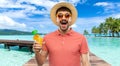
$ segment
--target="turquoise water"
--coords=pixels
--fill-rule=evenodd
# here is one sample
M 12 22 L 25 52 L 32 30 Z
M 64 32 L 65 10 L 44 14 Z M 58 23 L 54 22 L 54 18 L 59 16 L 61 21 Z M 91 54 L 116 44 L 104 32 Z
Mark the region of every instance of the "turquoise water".
M 30 53 L 28 49 L 29 48 L 23 47 L 20 51 L 18 46 L 10 47 L 11 50 L 9 52 L 8 49 L 4 49 L 4 45 L 2 44 L 0 44 L 0 66 L 23 66 L 21 65 L 26 64 L 24 63 L 31 59 L 34 55 L 35 54 L 30 54 Z M 32 40 L 32 35 L 0 35 L 0 39 L 12 39 L 17 40 L 15 39 L 26 40 Z
M 103 37 L 105 38 L 101 37 L 87 37 L 88 42 L 91 53 L 92 52 L 98 56 L 99 57 L 103 59 L 107 62 L 111 64 L 113 66 L 120 66 L 119 59 L 120 61 L 120 45 L 119 41 L 120 43 L 120 38 L 109 38 Z M 0 66 L 21 66 L 30 59 L 34 56 L 34 54 L 30 54 L 30 52 L 26 49 L 28 48 L 23 48 L 20 50 L 19 51 L 18 46 L 12 47 L 11 46 L 11 51 L 9 51 L 6 49 L 4 49 L 4 45 L 2 44 L 0 44 Z M 0 35 L 0 39 L 13 39 L 17 40 L 15 39 L 28 40 L 32 40 L 32 37 L 34 36 L 30 35 L 2 35 L 1 37 Z
M 97 55 L 97 56 L 101 58 L 112 65 L 113 66 L 120 66 L 119 59 L 120 61 L 120 38 L 115 38 L 109 37 L 111 38 L 105 37 L 87 37 L 90 49 L 90 51 Z
M 0 35 L 0 39 L 13 39 L 18 40 L 16 39 L 25 40 L 32 40 L 33 35 Z

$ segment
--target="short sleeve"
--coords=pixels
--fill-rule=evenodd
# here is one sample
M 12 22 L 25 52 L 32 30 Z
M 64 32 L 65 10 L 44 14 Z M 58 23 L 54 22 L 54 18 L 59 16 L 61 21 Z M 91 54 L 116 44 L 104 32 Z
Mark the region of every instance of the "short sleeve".
M 42 49 L 44 51 L 48 51 L 46 43 L 46 38 L 44 36 L 43 40 Z
M 89 50 L 87 41 L 85 37 L 83 35 L 80 47 L 80 53 L 83 54 L 88 53 Z

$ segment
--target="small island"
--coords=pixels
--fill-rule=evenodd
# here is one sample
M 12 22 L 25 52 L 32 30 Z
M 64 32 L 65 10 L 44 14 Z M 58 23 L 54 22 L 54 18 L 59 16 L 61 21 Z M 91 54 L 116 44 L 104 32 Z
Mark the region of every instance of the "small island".
M 0 29 L 0 35 L 32 35 L 32 33 L 30 32 L 21 31 L 9 29 Z M 47 33 L 38 33 L 41 35 L 45 35 Z

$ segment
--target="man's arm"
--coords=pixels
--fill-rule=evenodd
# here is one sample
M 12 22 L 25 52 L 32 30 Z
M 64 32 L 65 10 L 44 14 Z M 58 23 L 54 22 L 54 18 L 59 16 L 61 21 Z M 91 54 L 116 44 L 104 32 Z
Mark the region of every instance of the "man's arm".
M 33 50 L 35 53 L 35 57 L 38 64 L 38 66 L 42 66 L 46 59 L 48 54 L 48 51 L 42 50 L 42 47 L 40 45 L 40 43 L 39 45 L 36 41 L 33 45 Z
M 92 66 L 90 65 L 89 56 L 89 51 L 88 53 L 82 54 L 81 55 L 82 61 L 81 59 L 82 63 L 82 66 Z
M 42 51 L 41 49 L 41 52 L 36 52 L 35 55 L 36 60 L 38 64 L 38 66 L 42 66 L 44 63 L 48 55 L 48 52 L 46 51 Z

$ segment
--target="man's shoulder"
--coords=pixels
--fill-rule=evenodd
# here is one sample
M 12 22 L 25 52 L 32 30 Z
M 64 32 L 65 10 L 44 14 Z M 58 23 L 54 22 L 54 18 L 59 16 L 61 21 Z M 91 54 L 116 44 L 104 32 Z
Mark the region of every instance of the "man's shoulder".
M 74 31 L 74 35 L 78 36 L 79 37 L 84 37 L 84 35 L 83 34 L 76 31 Z
M 44 37 L 50 37 L 54 36 L 56 31 L 52 32 L 51 32 L 45 35 Z
M 81 33 L 76 31 L 72 31 L 75 33 L 73 34 L 80 35 L 84 35 Z

